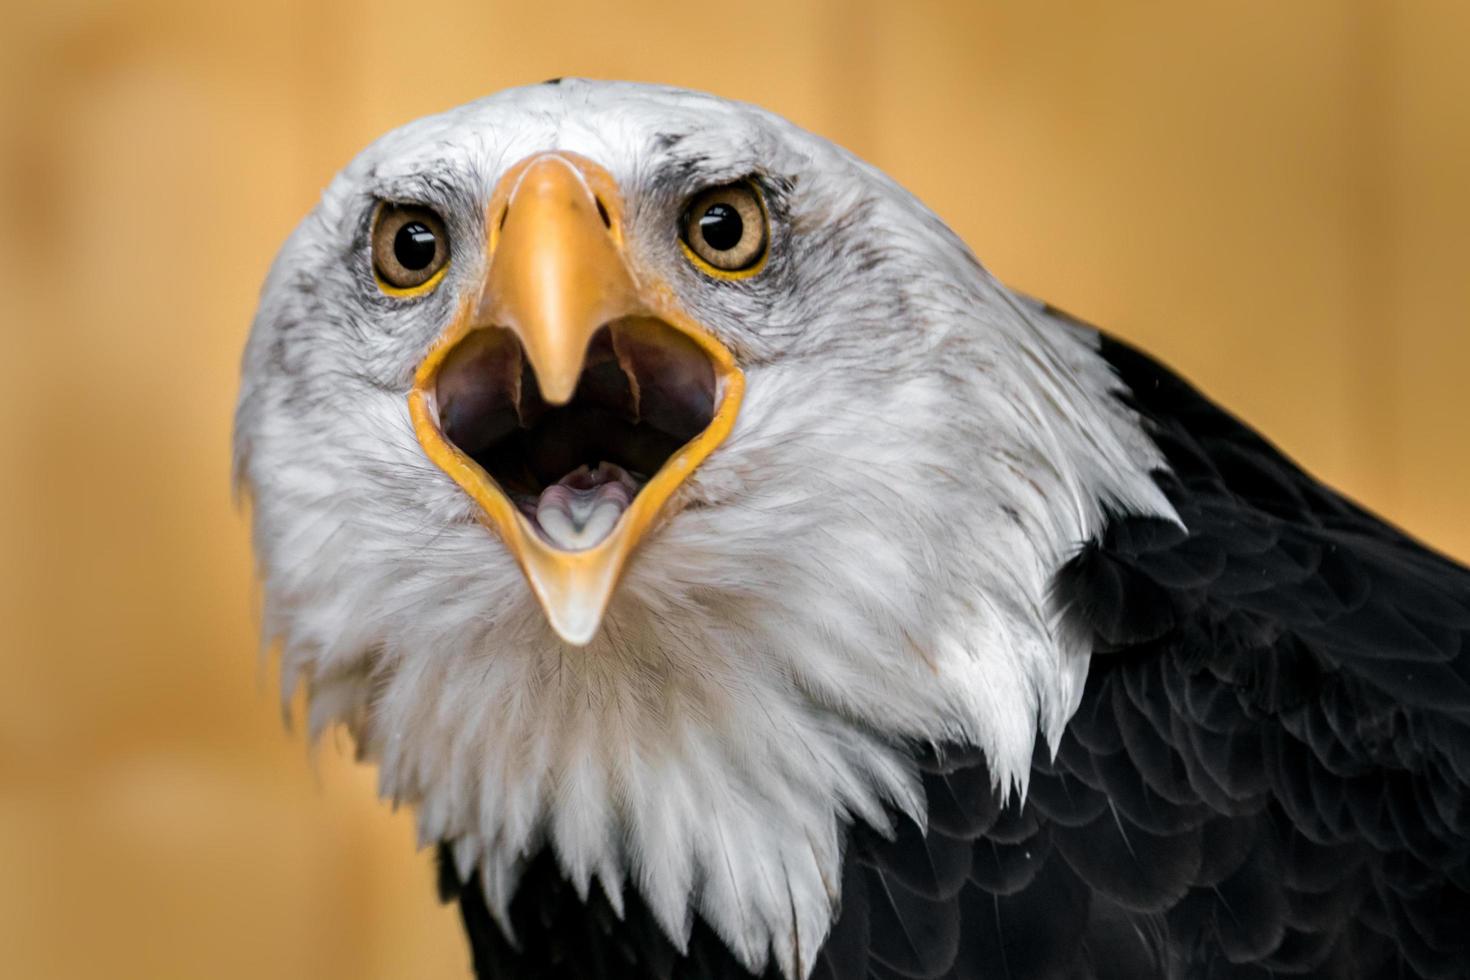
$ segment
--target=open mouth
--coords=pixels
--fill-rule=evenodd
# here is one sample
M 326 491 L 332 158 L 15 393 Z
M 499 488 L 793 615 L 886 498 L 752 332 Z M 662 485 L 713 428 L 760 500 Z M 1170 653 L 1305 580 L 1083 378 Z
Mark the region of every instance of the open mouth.
M 483 470 L 541 540 L 561 551 L 586 551 L 607 539 L 644 487 L 678 452 L 712 425 L 719 395 L 715 365 L 699 343 L 657 318 L 641 316 L 616 319 L 593 333 L 573 396 L 563 405 L 546 403 L 519 339 L 511 330 L 487 326 L 469 332 L 446 354 L 433 382 L 440 429 L 447 440 Z
M 745 386 L 733 352 L 681 307 L 673 290 L 650 269 L 636 274 L 624 251 L 622 199 L 612 175 L 591 160 L 558 150 L 539 152 L 510 167 L 490 196 L 485 253 L 490 258 L 481 283 L 463 296 L 454 318 L 420 361 L 407 398 L 414 434 L 427 457 L 477 503 L 481 522 L 498 536 L 518 565 L 557 638 L 576 647 L 591 644 L 629 560 L 667 512 L 666 504 L 733 429 Z

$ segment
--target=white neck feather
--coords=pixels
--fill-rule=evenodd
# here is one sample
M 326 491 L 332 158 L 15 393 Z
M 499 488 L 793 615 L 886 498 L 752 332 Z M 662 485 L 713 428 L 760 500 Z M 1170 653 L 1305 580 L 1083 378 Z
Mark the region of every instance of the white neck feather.
M 1091 337 L 982 279 L 985 312 L 941 338 L 961 353 L 952 370 L 847 379 L 847 392 L 883 385 L 881 397 L 810 402 L 810 364 L 761 369 L 733 436 L 696 477 L 699 501 L 649 541 L 630 568 L 599 637 L 584 650 L 565 646 L 550 633 L 509 558 L 472 518 L 455 487 L 436 479 L 411 518 L 332 475 L 356 451 L 394 466 L 418 453 L 401 402 L 384 393 L 362 417 L 357 439 L 323 439 L 311 470 L 274 464 L 272 439 L 256 437 L 246 474 L 256 487 L 258 541 L 266 577 L 269 631 L 283 642 L 286 687 L 308 680 L 313 729 L 344 721 L 381 770 L 383 795 L 417 805 L 424 841 L 450 840 L 462 874 L 479 866 L 490 907 L 504 925 L 522 862 L 548 843 L 583 896 L 595 878 L 618 909 L 626 886 L 635 887 L 676 944 L 685 941 L 697 910 L 752 970 L 774 957 L 789 978 L 805 977 L 837 905 L 845 827 L 856 819 L 884 829 L 894 811 L 924 823 L 923 793 L 900 742 L 968 742 L 984 748 L 1002 789 L 1024 788 L 1037 729 L 1054 743 L 1081 694 L 1089 652 L 1057 629 L 1047 590 L 1071 550 L 1098 531 L 1105 502 L 1141 512 L 1171 513 L 1147 474 L 1159 462 L 1152 447 L 1109 392 L 1114 383 Z M 944 426 L 902 426 L 887 419 L 939 417 Z M 784 482 L 750 480 L 763 473 L 801 474 Z

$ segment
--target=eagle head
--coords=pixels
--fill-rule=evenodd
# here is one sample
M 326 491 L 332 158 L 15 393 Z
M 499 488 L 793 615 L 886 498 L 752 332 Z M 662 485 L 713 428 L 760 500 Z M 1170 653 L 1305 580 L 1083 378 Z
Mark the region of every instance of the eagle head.
M 422 839 L 449 843 L 462 875 L 479 871 L 490 907 L 502 919 L 525 861 L 547 847 L 582 895 L 596 882 L 616 907 L 633 887 L 677 946 L 701 914 L 747 965 L 803 974 L 833 919 L 846 826 L 925 820 L 925 803 L 907 747 L 958 740 L 981 747 L 1002 787 L 1023 786 L 1038 732 L 1054 741 L 1080 696 L 1089 651 L 1060 626 L 1049 587 L 1058 566 L 1100 527 L 1108 507 L 1168 511 L 1149 475 L 1157 455 L 1120 401 L 1094 335 L 998 285 L 937 217 L 881 173 L 831 144 L 759 108 L 672 88 L 572 80 L 506 92 L 394 130 L 352 160 L 285 244 L 269 274 L 245 354 L 235 436 L 237 475 L 249 494 L 268 636 L 281 649 L 285 695 L 306 686 L 313 732 L 342 721 L 380 772 L 383 795 L 416 806 Z

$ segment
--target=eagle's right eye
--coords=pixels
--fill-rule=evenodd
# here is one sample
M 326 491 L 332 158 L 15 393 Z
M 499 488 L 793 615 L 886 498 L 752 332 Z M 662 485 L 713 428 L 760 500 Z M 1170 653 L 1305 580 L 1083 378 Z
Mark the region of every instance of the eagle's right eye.
M 372 239 L 373 264 L 381 287 L 391 295 L 416 294 L 427 291 L 436 285 L 450 258 L 449 238 L 443 222 L 435 212 L 425 206 L 381 204 L 375 217 Z
M 744 278 L 759 271 L 765 259 L 769 236 L 768 219 L 764 202 L 757 188 L 749 180 L 707 189 L 694 197 L 684 212 L 680 236 L 685 253 L 695 266 L 708 275 L 721 279 Z

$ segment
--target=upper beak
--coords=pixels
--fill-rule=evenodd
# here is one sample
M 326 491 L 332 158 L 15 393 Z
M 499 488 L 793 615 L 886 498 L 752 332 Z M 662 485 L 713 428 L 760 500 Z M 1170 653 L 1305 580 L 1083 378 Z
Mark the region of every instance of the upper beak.
M 610 176 L 600 168 L 562 154 L 547 154 L 531 158 L 519 172 L 513 170 L 502 182 L 510 182 L 498 210 L 492 204 L 490 246 L 494 257 L 478 309 L 479 321 L 508 327 L 519 336 L 546 401 L 562 405 L 573 397 L 591 336 L 603 325 L 641 310 L 637 286 L 622 254 L 620 228 L 614 233 L 607 201 L 616 192 Z
M 496 188 L 487 211 L 488 270 L 477 294 L 472 293 L 418 368 L 410 395 L 410 410 L 418 439 L 429 457 L 467 491 L 516 558 L 554 630 L 567 642 L 584 646 L 596 633 L 625 565 L 670 496 L 731 430 L 743 390 L 743 378 L 730 352 L 674 304 L 670 289 L 651 279 L 639 282 L 626 256 L 622 232 L 622 199 L 612 175 L 590 161 L 564 151 L 535 155 L 512 167 Z M 663 336 L 706 357 L 714 379 L 714 411 L 707 426 L 668 458 L 641 488 L 607 535 L 591 547 L 571 551 L 553 544 L 478 463 L 445 435 L 437 386 L 446 359 L 467 335 L 483 328 L 506 328 L 515 335 L 546 404 L 565 405 L 576 396 L 593 336 L 610 324 L 619 336 Z M 520 374 L 512 367 L 505 378 L 520 399 Z

